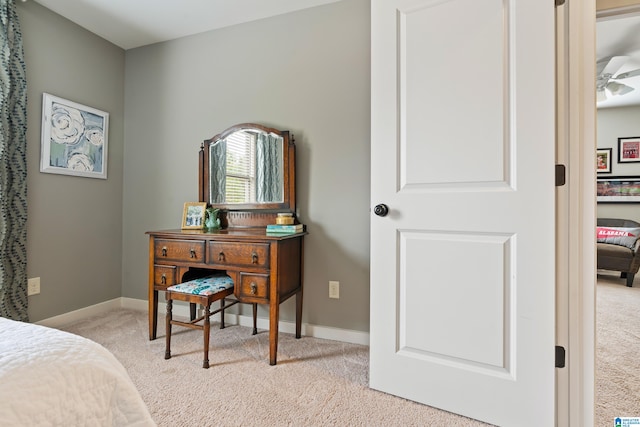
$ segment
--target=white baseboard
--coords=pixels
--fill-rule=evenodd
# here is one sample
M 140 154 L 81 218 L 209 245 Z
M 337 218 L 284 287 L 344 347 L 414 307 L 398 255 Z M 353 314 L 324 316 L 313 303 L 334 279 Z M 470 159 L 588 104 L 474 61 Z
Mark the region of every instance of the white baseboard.
M 148 302 L 144 300 L 122 297 L 108 301 L 36 322 L 37 324 L 55 328 L 59 328 L 71 323 L 115 309 L 122 308 L 144 311 L 148 311 Z M 365 332 L 303 323 L 301 334 L 306 336 L 364 345 L 369 345 L 369 333 Z M 225 322 L 229 324 L 238 324 L 242 326 L 252 327 L 253 321 L 251 316 L 226 313 Z M 287 321 L 279 321 L 279 332 L 295 334 L 295 322 Z M 175 304 L 174 309 L 174 314 L 179 317 L 189 317 L 189 306 Z M 269 320 L 265 318 L 257 318 L 257 325 L 258 329 L 269 329 Z M 166 314 L 165 304 L 159 304 L 158 311 L 160 316 Z M 219 314 L 212 316 L 213 320 L 219 319 Z
M 122 307 L 121 302 L 121 298 L 115 298 L 115 299 L 100 303 L 87 307 L 42 320 L 34 323 L 41 325 L 54 328 L 59 328 L 68 324 L 96 315 L 104 313 L 104 312 Z
M 149 306 L 147 300 L 143 300 L 130 298 L 122 297 L 122 308 L 131 309 L 141 311 L 147 311 Z M 159 308 L 160 306 L 163 304 L 159 304 Z

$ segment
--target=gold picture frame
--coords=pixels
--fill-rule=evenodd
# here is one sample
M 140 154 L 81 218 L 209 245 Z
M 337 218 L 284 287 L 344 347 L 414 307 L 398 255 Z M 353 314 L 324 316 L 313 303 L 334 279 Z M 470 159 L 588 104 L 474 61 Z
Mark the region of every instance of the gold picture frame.
M 205 226 L 206 211 L 207 203 L 203 202 L 185 202 L 184 205 L 182 220 L 182 224 L 181 229 L 203 229 Z

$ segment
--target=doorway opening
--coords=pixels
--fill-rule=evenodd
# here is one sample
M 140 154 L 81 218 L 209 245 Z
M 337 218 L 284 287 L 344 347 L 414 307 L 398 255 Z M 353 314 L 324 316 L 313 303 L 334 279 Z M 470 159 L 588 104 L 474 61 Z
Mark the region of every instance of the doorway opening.
M 602 182 L 610 177 L 640 177 L 640 163 L 622 156 L 621 140 L 640 136 L 640 39 L 637 35 L 640 31 L 640 4 L 618 9 L 598 12 L 596 18 L 596 53 L 597 105 L 596 132 L 597 150 L 611 153 L 609 168 L 598 173 L 598 181 Z M 598 270 L 596 286 L 595 340 L 596 344 L 595 377 L 595 425 L 607 425 L 612 423 L 615 417 L 640 413 L 640 404 L 637 398 L 640 387 L 640 381 L 636 384 L 633 380 L 640 368 L 640 363 L 636 363 L 636 351 L 640 345 L 634 325 L 640 325 L 640 316 L 636 315 L 637 307 L 640 302 L 640 278 L 629 289 L 626 285 L 626 280 L 616 271 Z M 603 203 L 601 199 L 597 206 L 597 218 L 620 218 L 640 222 L 640 211 L 637 203 Z

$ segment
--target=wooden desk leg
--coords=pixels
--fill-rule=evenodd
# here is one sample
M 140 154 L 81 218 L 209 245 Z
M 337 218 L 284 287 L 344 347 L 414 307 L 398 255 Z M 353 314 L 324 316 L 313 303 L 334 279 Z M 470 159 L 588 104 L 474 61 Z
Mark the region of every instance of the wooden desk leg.
M 172 329 L 171 325 L 172 319 L 172 300 L 168 298 L 167 303 L 165 324 L 166 322 L 166 338 L 165 355 L 165 359 L 170 359 L 171 357 L 170 344 L 171 346 L 171 337 Z
M 253 326 L 253 330 L 252 335 L 256 335 L 258 333 L 257 330 L 257 303 L 253 303 L 252 306 Z
M 296 329 L 295 336 L 297 339 L 301 338 L 301 329 L 302 309 L 302 304 L 303 300 L 302 295 L 302 290 L 300 290 L 296 295 Z
M 279 301 L 270 301 L 270 314 L 269 318 L 270 322 L 269 336 L 270 346 L 270 365 L 276 365 L 277 359 L 278 332 L 279 314 Z
M 190 303 L 190 321 L 192 321 L 197 318 L 196 317 L 197 311 L 197 307 L 196 303 Z
M 225 298 L 223 297 L 220 301 L 220 315 L 221 319 L 220 324 L 220 329 L 224 329 L 225 327 Z
M 151 291 L 153 292 L 149 292 L 149 336 L 149 340 L 154 340 L 157 335 L 157 326 L 158 304 L 158 291 L 156 290 Z
M 299 240 L 300 244 L 300 262 L 299 289 L 296 295 L 296 334 L 295 336 L 298 340 L 301 336 L 301 324 L 302 318 L 303 296 L 304 267 L 304 243 L 302 238 Z

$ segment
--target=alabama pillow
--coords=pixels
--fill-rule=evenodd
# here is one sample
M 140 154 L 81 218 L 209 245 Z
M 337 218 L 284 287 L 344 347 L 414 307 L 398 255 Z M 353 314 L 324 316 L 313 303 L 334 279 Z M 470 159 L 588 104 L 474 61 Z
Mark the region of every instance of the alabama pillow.
M 597 227 L 597 243 L 605 243 L 614 244 L 627 247 L 633 250 L 636 242 L 640 236 L 640 228 L 612 227 L 601 227 Z

